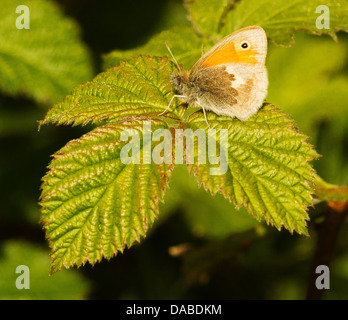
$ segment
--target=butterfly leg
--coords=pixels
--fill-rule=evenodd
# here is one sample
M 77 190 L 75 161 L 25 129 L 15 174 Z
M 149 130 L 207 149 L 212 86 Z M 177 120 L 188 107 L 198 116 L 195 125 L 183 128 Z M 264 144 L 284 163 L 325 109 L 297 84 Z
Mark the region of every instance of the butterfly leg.
M 180 95 L 173 95 L 167 107 L 164 111 L 157 115 L 160 116 L 167 112 L 167 111 L 170 107 L 172 103 L 173 99 L 177 97 L 178 98 L 186 98 L 186 96 Z
M 206 123 L 209 129 L 210 129 L 210 126 L 208 122 L 205 109 L 203 105 L 202 104 L 198 104 L 196 101 L 196 105 L 197 104 L 202 108 L 204 115 Z

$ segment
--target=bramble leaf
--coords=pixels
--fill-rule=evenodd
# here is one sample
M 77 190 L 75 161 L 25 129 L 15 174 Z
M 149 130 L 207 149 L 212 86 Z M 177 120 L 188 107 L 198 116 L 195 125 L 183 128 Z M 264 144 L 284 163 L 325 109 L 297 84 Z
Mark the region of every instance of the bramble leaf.
M 30 25 L 30 29 L 16 29 L 16 18 L 21 19 L 21 14 L 16 12 L 16 7 L 25 4 L 19 0 L 1 0 L 0 5 L 1 18 L 0 23 L 0 89 L 9 94 L 25 93 L 39 102 L 53 102 L 63 98 L 73 86 L 89 79 L 92 74 L 91 60 L 87 50 L 80 40 L 77 25 L 70 19 L 63 16 L 55 4 L 50 1 L 38 0 L 28 2 Z
M 264 28 L 268 37 L 278 44 L 289 45 L 293 40 L 293 31 L 301 29 L 317 34 L 328 34 L 336 40 L 336 32 L 340 30 L 348 31 L 348 2 L 339 0 L 310 0 L 312 1 L 302 0 L 244 0 L 237 3 L 227 16 L 225 25 L 222 32 L 225 35 L 242 28 L 252 25 L 258 25 Z M 316 12 L 317 6 L 324 5 L 329 9 L 330 29 L 318 29 L 316 22 L 317 18 L 322 14 L 322 11 Z
M 49 166 L 49 171 L 43 179 L 41 207 L 42 205 L 42 220 L 52 251 L 52 272 L 59 271 L 63 266 L 67 268 L 75 264 L 79 266 L 85 264 L 88 260 L 92 265 L 104 257 L 108 259 L 140 239 L 152 224 L 158 214 L 158 202 L 163 199 L 166 187 L 173 168 L 172 164 L 156 164 L 152 161 L 147 164 L 144 160 L 144 150 L 149 147 L 153 148 L 154 141 L 143 142 L 144 134 L 143 123 L 134 121 L 121 124 L 111 124 L 97 128 L 78 139 L 70 142 L 54 155 L 54 159 Z M 126 141 L 121 141 L 122 135 L 128 129 L 132 139 L 130 143 L 139 144 L 141 155 L 139 164 L 122 160 L 122 147 L 128 144 L 128 136 Z M 151 131 L 168 128 L 164 122 L 157 120 L 151 120 Z
M 167 58 L 152 57 L 140 56 L 118 66 L 111 68 L 97 76 L 93 81 L 82 84 L 75 87 L 70 95 L 65 98 L 62 103 L 56 104 L 47 114 L 41 125 L 46 123 L 84 125 L 90 122 L 100 124 L 104 120 L 111 122 L 118 120 L 136 116 L 140 117 L 145 116 L 155 116 L 167 107 L 172 96 L 172 87 L 169 80 L 169 77 L 174 68 Z M 177 102 L 173 102 L 174 108 Z
M 103 56 L 104 64 L 104 69 L 115 65 L 119 65 L 120 61 L 124 60 L 128 60 L 138 55 L 166 56 L 170 57 L 170 53 L 164 44 L 168 45 L 178 62 L 186 68 L 191 68 L 196 61 L 202 56 L 202 39 L 198 37 L 192 28 L 186 27 L 176 27 L 170 30 L 164 31 L 152 37 L 149 42 L 143 46 L 129 50 L 115 50 Z
M 225 14 L 233 7 L 235 0 L 204 0 L 206 1 L 198 0 L 185 0 L 185 6 L 189 13 L 188 17 L 191 22 L 196 30 L 201 34 L 207 37 L 213 36 L 219 34 L 219 32 L 225 17 Z
M 188 167 L 202 185 L 213 194 L 222 193 L 224 197 L 235 203 L 238 207 L 245 206 L 250 213 L 258 220 L 265 219 L 267 223 L 273 225 L 279 229 L 283 226 L 291 232 L 295 231 L 301 234 L 308 234 L 306 227 L 307 214 L 305 209 L 312 204 L 312 196 L 313 190 L 310 185 L 313 179 L 314 171 L 309 162 L 318 156 L 310 144 L 306 143 L 307 137 L 298 132 L 293 121 L 277 108 L 269 104 L 265 104 L 261 110 L 247 121 L 241 121 L 227 117 L 219 117 L 212 113 L 208 113 L 208 120 L 211 128 L 221 132 L 222 129 L 227 129 L 228 143 L 220 143 L 221 138 L 213 136 L 222 151 L 227 148 L 228 152 L 227 158 L 228 170 L 224 175 L 211 175 L 211 165 L 196 162 Z M 190 116 L 189 125 L 192 130 L 203 129 L 209 134 L 204 117 L 200 111 Z
M 267 66 L 269 77 L 269 89 L 267 99 L 292 116 L 303 133 L 309 135 L 322 157 L 319 162 L 315 163 L 317 172 L 328 181 L 345 185 L 348 181 L 348 168 L 347 157 L 345 153 L 345 142 L 348 135 L 348 103 L 348 76 L 342 71 L 345 65 L 346 49 L 343 41 L 345 36 L 342 32 L 338 38 L 339 42 L 334 42 L 328 37 L 315 37 L 302 32 L 296 34 L 296 42 L 291 48 L 271 46 L 267 59 Z M 336 142 L 336 147 L 332 148 L 332 141 Z
M 125 143 L 121 138 L 123 130 L 134 129 L 139 133 L 138 141 L 143 141 L 144 134 L 143 123 L 151 119 L 152 129 L 168 129 L 171 135 L 169 140 L 177 142 L 177 129 L 206 130 L 206 123 L 201 110 L 184 119 L 185 108 L 175 101 L 169 114 L 159 115 L 174 93 L 168 78 L 175 67 L 167 58 L 140 56 L 100 74 L 90 83 L 78 86 L 62 103 L 53 107 L 43 122 L 82 124 L 92 122 L 97 124 L 106 123 L 78 139 L 70 142 L 55 155 L 42 185 L 42 221 L 52 248 L 52 271 L 71 266 L 97 262 L 103 257 L 109 258 L 140 240 L 158 215 L 158 200 L 162 198 L 174 165 L 151 161 L 146 164 L 142 161 L 125 165 L 121 160 L 121 150 Z M 308 162 L 318 156 L 306 141 L 307 137 L 297 132 L 294 122 L 272 105 L 265 105 L 255 116 L 244 122 L 208 112 L 208 120 L 213 129 L 227 129 L 228 147 L 225 153 L 228 170 L 219 175 L 211 175 L 210 165 L 192 164 L 188 165 L 204 188 L 213 194 L 220 193 L 239 207 L 243 206 L 259 220 L 263 219 L 280 229 L 282 225 L 291 232 L 306 234 L 307 206 L 311 205 L 313 169 Z M 171 157 L 178 154 L 177 143 L 171 150 Z M 156 140 L 151 140 L 151 150 L 157 146 Z M 221 139 L 215 138 L 221 146 Z M 212 133 L 205 131 L 208 137 Z

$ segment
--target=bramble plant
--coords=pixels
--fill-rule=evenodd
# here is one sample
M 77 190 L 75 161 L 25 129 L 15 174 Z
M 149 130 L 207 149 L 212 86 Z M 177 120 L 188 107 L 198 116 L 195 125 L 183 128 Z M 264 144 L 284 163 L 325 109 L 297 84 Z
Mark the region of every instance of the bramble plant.
M 176 141 L 179 130 L 203 131 L 207 137 L 213 137 L 215 146 L 221 146 L 221 135 L 209 133 L 202 110 L 194 112 L 175 98 L 168 113 L 160 115 L 175 93 L 169 79 L 172 72 L 177 71 L 164 44 L 168 44 L 180 64 L 189 69 L 202 54 L 202 48 L 207 49 L 220 39 L 236 30 L 251 25 L 258 25 L 264 28 L 271 43 L 290 46 L 293 42 L 293 31 L 299 29 L 320 35 L 328 34 L 335 39 L 338 30 L 348 31 L 348 3 L 333 0 L 295 1 L 245 0 L 241 1 L 211 0 L 207 1 L 193 0 L 185 1 L 192 27 L 176 27 L 156 35 L 140 48 L 126 51 L 114 51 L 103 57 L 105 70 L 91 81 L 76 86 L 64 100 L 51 108 L 40 125 L 52 123 L 58 125 L 94 125 L 95 128 L 78 139 L 72 140 L 56 153 L 43 180 L 41 200 L 43 225 L 51 248 L 52 272 L 75 265 L 80 266 L 88 262 L 94 264 L 104 257 L 108 259 L 142 239 L 159 214 L 159 202 L 163 200 L 171 176 L 176 164 Z M 348 202 L 348 189 L 325 183 L 315 172 L 310 161 L 319 157 L 305 134 L 300 133 L 295 122 L 271 101 L 265 103 L 259 112 L 246 121 L 221 116 L 208 112 L 207 117 L 210 127 L 218 132 L 227 132 L 227 171 L 220 175 L 210 175 L 210 169 L 216 167 L 216 163 L 197 163 L 200 149 L 194 148 L 195 157 L 193 163 L 187 163 L 188 152 L 183 154 L 189 171 L 204 189 L 214 195 L 221 194 L 238 208 L 244 206 L 253 217 L 279 229 L 283 228 L 307 236 L 308 207 L 313 205 L 313 198 L 331 203 Z M 138 155 L 141 159 L 140 163 L 122 161 L 121 152 L 126 145 L 134 152 L 157 149 L 164 161 L 143 161 L 144 153 Z M 330 7 L 330 29 L 317 29 L 315 21 L 319 17 L 315 10 L 320 4 Z M 157 129 L 172 133 L 172 148 L 166 149 L 162 139 L 148 139 Z M 138 142 L 120 139 L 125 129 L 137 133 Z M 150 132 L 144 132 L 144 122 L 151 122 Z M 137 150 L 131 148 L 135 142 L 141 147 Z M 42 91 L 33 94 L 42 99 Z M 209 149 L 207 138 L 203 149 Z

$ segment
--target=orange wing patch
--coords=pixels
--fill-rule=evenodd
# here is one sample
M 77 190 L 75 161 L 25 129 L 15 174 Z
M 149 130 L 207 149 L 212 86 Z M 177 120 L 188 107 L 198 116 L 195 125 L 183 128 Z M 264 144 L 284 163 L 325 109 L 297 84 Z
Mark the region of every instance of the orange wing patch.
M 229 42 L 224 45 L 208 56 L 205 60 L 202 65 L 203 68 L 211 67 L 222 64 L 233 63 L 242 63 L 256 65 L 257 61 L 256 56 L 258 53 L 255 47 L 251 46 L 248 50 L 244 50 L 235 45 L 235 42 Z

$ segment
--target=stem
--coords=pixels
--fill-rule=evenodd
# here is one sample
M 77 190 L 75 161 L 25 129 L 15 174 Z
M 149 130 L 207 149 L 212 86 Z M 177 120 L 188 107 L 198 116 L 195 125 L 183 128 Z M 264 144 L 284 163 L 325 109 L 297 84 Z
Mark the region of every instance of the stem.
M 348 186 L 339 186 L 328 183 L 321 178 L 321 177 L 316 174 L 314 178 L 314 183 L 315 195 L 318 199 L 329 202 L 348 202 Z
M 322 297 L 325 290 L 324 289 L 318 290 L 316 287 L 315 283 L 318 276 L 315 272 L 317 266 L 321 265 L 325 265 L 329 267 L 333 253 L 336 243 L 337 237 L 340 229 L 345 219 L 348 214 L 348 202 L 329 202 L 324 222 L 320 226 L 318 233 L 318 237 L 315 254 L 314 255 L 310 272 L 309 280 L 306 299 L 309 300 L 320 300 Z

